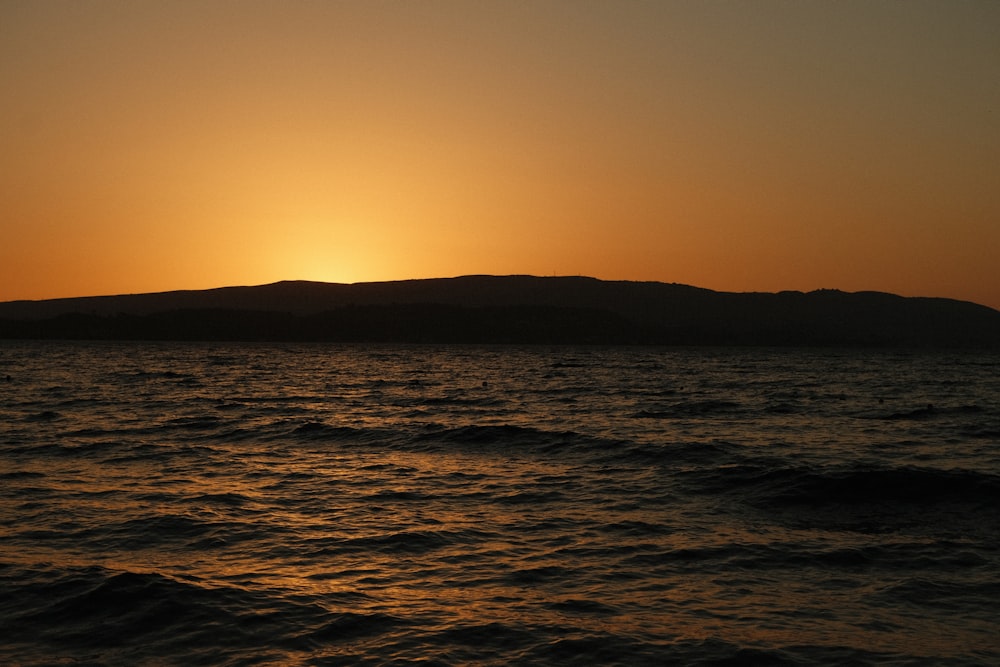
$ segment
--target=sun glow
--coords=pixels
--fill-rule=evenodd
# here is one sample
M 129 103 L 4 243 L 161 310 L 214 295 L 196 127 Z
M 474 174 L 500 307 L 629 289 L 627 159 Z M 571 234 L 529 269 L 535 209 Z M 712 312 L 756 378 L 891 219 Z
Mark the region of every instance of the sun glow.
M 287 234 L 278 235 L 264 250 L 269 268 L 276 280 L 306 280 L 324 282 L 347 283 L 357 282 L 365 271 L 365 256 L 359 252 L 358 243 L 349 225 L 320 219 L 312 221 L 282 225 L 287 230 Z
M 0 300 L 216 287 L 294 279 L 358 282 L 487 273 L 580 274 L 609 279 L 659 280 L 733 291 L 834 288 L 962 298 L 1000 307 L 994 251 L 1000 244 L 996 150 L 1000 143 L 996 89 L 981 83 L 1000 80 L 995 32 L 1000 4 L 967 3 L 945 14 L 934 3 L 918 8 L 866 3 L 846 7 L 804 4 L 782 9 L 672 2 L 617 5 L 548 3 L 239 3 L 133 3 L 114 12 L 93 5 L 54 0 L 46 3 L 0 3 L 0 88 L 8 93 L 0 111 Z

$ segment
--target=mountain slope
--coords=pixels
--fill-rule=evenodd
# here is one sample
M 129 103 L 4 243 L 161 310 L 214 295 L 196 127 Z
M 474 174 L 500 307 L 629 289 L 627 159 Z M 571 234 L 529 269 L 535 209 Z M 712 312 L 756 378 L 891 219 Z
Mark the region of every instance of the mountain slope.
M 309 340 L 427 342 L 497 342 L 836 345 L 1000 346 L 1000 312 L 977 304 L 947 299 L 902 297 L 878 292 L 848 293 L 837 291 L 762 293 L 726 293 L 682 285 L 651 282 L 605 281 L 584 277 L 466 276 L 450 278 L 354 284 L 350 285 L 293 281 L 251 287 L 0 303 L 0 336 L 8 338 L 48 338 Z

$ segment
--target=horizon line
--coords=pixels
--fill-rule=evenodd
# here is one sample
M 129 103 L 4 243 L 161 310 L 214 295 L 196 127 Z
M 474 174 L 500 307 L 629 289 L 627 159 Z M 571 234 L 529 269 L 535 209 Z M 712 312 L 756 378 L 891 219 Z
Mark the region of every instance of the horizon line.
M 721 294 L 748 295 L 810 294 L 828 292 L 847 294 L 876 294 L 908 299 L 929 299 L 961 302 L 973 304 L 1000 312 L 999 308 L 975 301 L 953 297 L 920 295 L 906 295 L 878 289 L 866 289 L 850 291 L 834 287 L 821 287 L 809 290 L 795 289 L 783 289 L 774 291 L 758 290 L 739 291 L 714 289 L 686 283 L 670 282 L 658 280 L 620 279 L 606 279 L 582 274 L 542 275 L 522 273 L 504 274 L 473 273 L 447 276 L 342 282 L 292 278 L 253 284 L 222 285 L 213 287 L 168 289 L 140 292 L 126 292 L 38 298 L 7 299 L 0 302 L 0 304 L 33 303 L 67 300 L 115 298 L 216 291 L 234 289 L 249 289 L 295 283 L 349 287 L 354 286 L 470 279 L 475 278 L 527 278 L 541 280 L 557 280 L 576 279 L 607 283 L 653 284 L 683 287 Z

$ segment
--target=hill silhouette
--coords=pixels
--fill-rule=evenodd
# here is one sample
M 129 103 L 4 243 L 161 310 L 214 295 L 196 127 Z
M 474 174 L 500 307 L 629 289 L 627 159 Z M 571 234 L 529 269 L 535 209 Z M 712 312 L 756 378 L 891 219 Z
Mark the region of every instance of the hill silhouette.
M 0 337 L 36 339 L 239 340 L 378 342 L 649 344 L 716 345 L 846 345 L 962 347 L 1000 347 L 1000 312 L 978 304 L 942 298 L 905 297 L 877 292 L 848 293 L 835 290 L 769 293 L 727 293 L 678 284 L 601 280 L 584 277 L 468 276 L 451 278 L 348 284 L 290 281 L 247 287 L 0 303 Z

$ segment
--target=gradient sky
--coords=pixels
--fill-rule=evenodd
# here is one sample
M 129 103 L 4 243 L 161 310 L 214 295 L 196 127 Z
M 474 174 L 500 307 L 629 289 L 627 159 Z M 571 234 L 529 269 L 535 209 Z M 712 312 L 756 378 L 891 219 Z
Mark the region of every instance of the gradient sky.
M 0 300 L 192 289 L 296 279 L 350 282 L 463 275 L 523 273 L 676 282 L 729 291 L 835 288 L 966 299 L 1000 308 L 1000 1 L 653 1 L 343 2 L 0 0 Z

